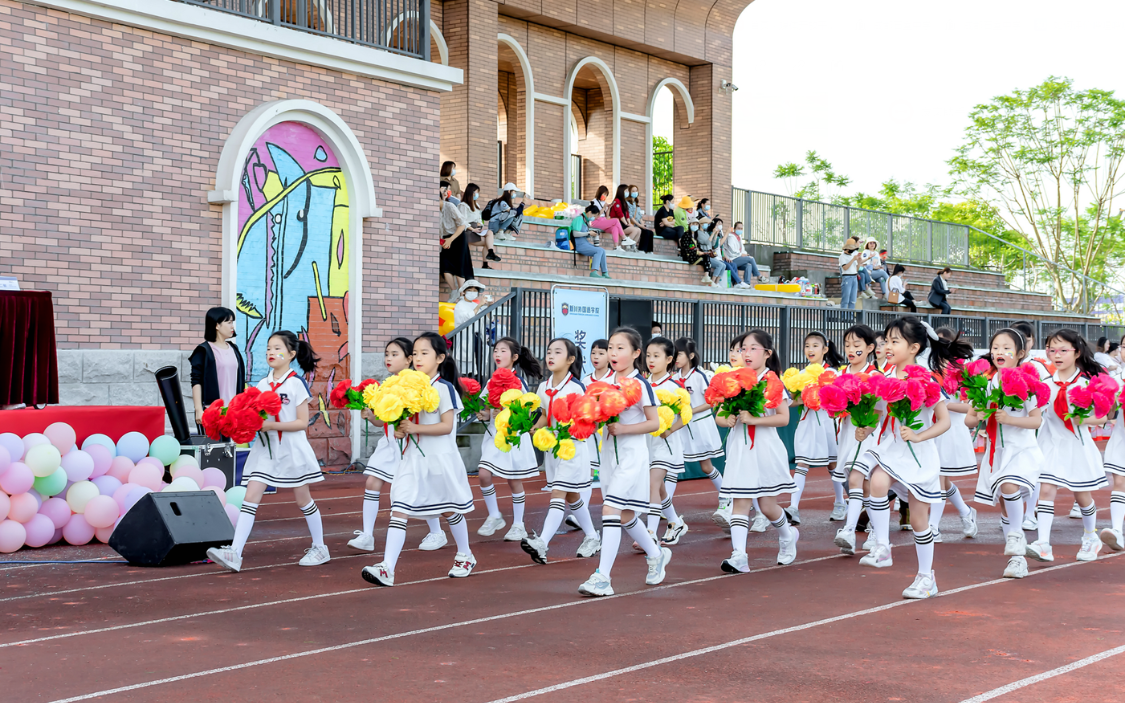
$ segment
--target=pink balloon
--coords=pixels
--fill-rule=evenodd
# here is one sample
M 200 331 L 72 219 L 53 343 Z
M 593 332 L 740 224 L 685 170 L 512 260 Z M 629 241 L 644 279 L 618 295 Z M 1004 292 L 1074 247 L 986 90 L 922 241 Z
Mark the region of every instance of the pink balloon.
M 37 514 L 24 525 L 26 534 L 25 539 L 25 544 L 30 547 L 36 548 L 44 546 L 50 541 L 56 529 L 51 519 L 45 515 L 41 514 Z
M 23 524 L 17 522 L 9 519 L 0 523 L 0 553 L 11 553 L 16 551 L 22 547 L 25 541 L 26 535 L 26 530 Z
M 21 462 L 13 462 L 10 467 L 9 470 L 0 476 L 0 490 L 2 490 L 10 495 L 14 495 L 26 492 L 31 489 L 34 483 L 35 477 L 30 468 Z
M 112 495 L 116 503 L 117 502 L 122 513 L 126 510 L 124 506 L 126 496 L 135 488 L 139 488 L 136 484 L 126 483 L 121 485 Z
M 163 465 L 158 468 L 142 460 L 129 474 L 128 478 L 128 482 L 154 490 L 160 490 L 163 486 Z
M 0 475 L 3 475 L 8 469 L 13 461 L 10 453 L 4 445 L 0 444 Z
M 92 475 L 94 468 L 94 460 L 89 454 L 81 450 L 75 450 L 64 455 L 61 461 L 61 465 L 67 475 L 68 480 L 75 482 L 88 480 Z
M 39 513 L 48 517 L 52 522 L 55 529 L 61 529 L 70 520 L 71 510 L 64 498 L 58 497 L 54 497 L 47 500 L 40 509 Z
M 93 539 L 95 530 L 85 519 L 83 515 L 79 514 L 74 514 L 63 528 L 63 537 L 70 545 L 84 545 L 88 543 Z
M 137 464 L 139 466 L 143 464 L 148 464 L 160 469 L 163 473 L 164 465 L 160 461 L 154 457 L 148 457 L 146 456 L 138 461 Z
M 7 493 L 0 492 L 0 522 L 7 518 L 10 508 L 10 499 Z
M 145 495 L 154 491 L 146 487 L 139 486 L 131 490 L 124 500 L 124 505 L 121 514 L 123 515 Z
M 95 529 L 111 527 L 119 516 L 120 508 L 111 496 L 99 495 L 90 499 L 87 503 L 83 513 L 87 522 Z
M 221 503 L 225 506 L 226 504 L 226 498 L 224 490 L 217 486 L 209 486 L 202 489 L 203 490 L 207 490 L 215 492 Z
M 23 437 L 24 453 L 21 457 L 21 460 L 32 447 L 42 444 L 50 444 L 50 440 L 44 435 L 40 433 L 30 433 Z
M 123 456 L 117 456 L 112 459 L 110 467 L 107 474 L 123 482 L 127 482 L 130 472 L 135 468 L 135 464 L 127 457 Z
M 27 494 L 32 496 L 36 502 L 36 511 L 38 512 L 42 506 L 44 499 L 42 495 L 38 493 L 35 489 L 30 489 L 32 490 L 27 491 Z
M 92 483 L 98 487 L 100 495 L 104 495 L 113 496 L 116 491 L 121 488 L 123 484 L 115 478 L 110 476 L 100 476 L 93 479 Z
M 232 526 L 237 524 L 239 513 L 239 509 L 232 505 L 228 504 L 223 507 L 226 513 L 232 524 Z
M 110 452 L 108 448 L 100 444 L 91 444 L 84 451 L 94 460 L 94 468 L 90 478 L 96 478 L 105 475 L 112 465 L 113 456 Z
M 38 512 L 38 505 L 34 497 L 27 493 L 21 493 L 10 497 L 9 519 L 19 523 L 26 523 Z
M 115 525 L 111 525 L 104 528 L 99 528 L 95 530 L 95 538 L 100 542 L 108 544 L 111 536 L 115 528 Z
M 76 439 L 76 434 L 73 428 L 68 424 L 64 422 L 58 422 L 50 424 L 44 431 L 43 435 L 47 437 L 51 444 L 59 450 L 60 454 L 65 455 L 74 448 Z
M 63 533 L 63 528 L 56 528 L 52 537 L 48 544 L 54 544 L 58 542 L 62 539 Z
M 202 470 L 202 476 L 203 480 L 200 485 L 204 488 L 216 486 L 223 490 L 226 490 L 226 475 L 219 469 L 214 467 L 210 467 Z
M 173 474 L 173 480 L 181 477 L 185 477 L 189 478 L 195 482 L 197 486 L 201 486 L 204 479 L 204 475 L 202 470 L 195 466 L 186 466 L 181 468 Z

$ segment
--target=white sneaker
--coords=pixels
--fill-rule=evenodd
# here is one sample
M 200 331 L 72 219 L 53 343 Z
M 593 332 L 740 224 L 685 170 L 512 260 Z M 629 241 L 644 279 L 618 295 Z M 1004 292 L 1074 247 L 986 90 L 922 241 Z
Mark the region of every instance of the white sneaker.
M 660 540 L 660 544 L 666 546 L 672 546 L 678 544 L 679 540 L 690 530 L 682 518 L 674 525 L 669 525 L 664 535 Z
M 1103 545 L 1102 541 L 1098 537 L 1096 532 L 1088 532 L 1083 535 L 1081 547 L 1076 557 L 1077 561 L 1095 561 Z
M 360 550 L 369 552 L 374 551 L 375 547 L 373 535 L 363 533 L 362 531 L 356 531 L 353 533 L 357 536 L 348 542 L 347 546 Z
M 721 571 L 728 573 L 745 573 L 749 572 L 747 552 L 733 551 L 731 557 L 725 560 L 721 564 Z
M 847 505 L 844 503 L 834 503 L 832 512 L 829 517 L 829 521 L 844 521 L 847 517 Z
M 446 535 L 442 529 L 437 532 L 429 532 L 419 545 L 419 550 L 426 551 L 435 551 L 441 549 L 449 543 Z
M 763 533 L 768 529 L 769 521 L 764 515 L 758 514 L 754 518 L 748 532 Z
M 1022 525 L 1022 529 L 1026 531 L 1036 531 L 1038 528 L 1038 521 L 1036 515 L 1029 515 L 1025 517 Z
M 458 552 L 455 556 L 453 567 L 448 573 L 450 578 L 464 578 L 470 575 L 477 564 L 475 557 L 470 552 L 469 554 Z
M 531 556 L 532 560 L 539 564 L 547 564 L 546 558 L 548 547 L 546 543 L 537 535 L 533 535 L 521 540 L 521 546 L 524 551 Z
M 1076 500 L 1071 509 L 1068 517 L 1071 519 L 1081 519 L 1081 508 Z
M 497 531 L 505 526 L 506 522 L 502 516 L 489 516 L 477 531 L 478 535 L 487 537 L 492 535 Z
M 229 545 L 218 548 L 209 548 L 206 552 L 207 557 L 216 563 L 234 572 L 239 572 L 242 564 L 242 557 Z
M 860 565 L 869 566 L 875 568 L 886 568 L 893 566 L 893 561 L 889 545 L 877 544 L 860 561 Z
M 1025 556 L 1027 549 L 1027 541 L 1021 530 L 1017 532 L 1011 532 L 1006 539 L 1004 553 L 1005 556 Z
M 613 595 L 613 591 L 610 578 L 603 575 L 597 570 L 584 583 L 579 586 L 578 590 L 580 594 L 599 597 Z
M 801 523 L 799 509 L 788 507 L 783 510 L 788 517 L 791 525 L 800 525 Z
M 1010 558 L 1003 574 L 1003 578 L 1010 578 L 1021 579 L 1029 575 L 1026 558 L 1022 556 L 1014 556 Z
M 577 551 L 576 556 L 582 558 L 588 558 L 600 553 L 602 546 L 599 535 L 584 538 Z
M 1038 540 L 1027 545 L 1025 556 L 1030 557 L 1043 562 L 1054 562 L 1052 546 L 1048 543 L 1042 542 Z
M 741 282 L 741 283 L 735 285 L 734 287 L 738 289 L 747 289 L 751 288 L 751 286 L 745 282 Z
M 326 545 L 315 545 L 305 550 L 305 554 L 299 562 L 299 566 L 314 566 L 326 563 L 331 559 Z
M 874 548 L 877 543 L 873 533 L 868 529 L 867 533 L 866 531 L 867 537 L 863 546 L 863 551 L 871 552 Z
M 1125 550 L 1125 539 L 1120 531 L 1110 528 L 1106 528 L 1101 531 L 1100 536 L 1101 542 L 1108 546 L 1114 551 L 1120 551 Z
M 708 273 L 704 273 L 701 279 L 701 283 L 708 284 L 712 284 L 713 282 L 711 277 Z
M 777 561 L 778 565 L 787 565 L 793 563 L 796 557 L 797 553 L 796 545 L 799 539 L 799 531 L 791 526 L 792 536 L 789 540 L 779 539 L 779 549 Z
M 732 512 L 732 503 L 728 501 L 725 505 L 721 504 L 712 514 L 712 522 L 725 530 L 729 531 L 730 527 L 730 519 Z
M 933 536 L 934 543 L 942 543 L 943 541 L 942 535 L 939 529 L 935 527 L 931 527 L 931 531 Z
M 932 572 L 929 574 L 918 574 L 911 586 L 910 586 L 903 591 L 903 597 L 907 599 L 924 599 L 936 596 L 938 591 L 934 574 Z
M 627 247 L 636 246 L 636 242 L 629 237 L 624 237 L 621 241 L 621 247 Z
M 664 581 L 666 573 L 666 566 L 670 561 L 672 554 L 671 550 L 666 547 L 660 547 L 660 554 L 656 557 L 646 557 L 646 561 L 648 566 L 648 573 L 645 581 L 647 585 L 658 585 Z
M 385 562 L 381 562 L 375 565 L 364 567 L 361 571 L 361 575 L 364 580 L 375 585 L 389 587 L 394 585 L 394 572 L 387 566 Z
M 514 523 L 504 537 L 504 541 L 514 542 L 518 542 L 528 537 L 527 531 L 522 523 Z
M 977 518 L 977 512 L 975 508 L 970 508 L 970 516 L 961 518 L 964 538 L 973 538 L 977 536 L 979 529 Z M 1027 524 L 1025 519 L 1024 524 Z
M 839 528 L 834 539 L 834 544 L 839 547 L 842 553 L 848 555 L 854 555 L 856 550 L 855 532 L 847 530 L 846 528 Z

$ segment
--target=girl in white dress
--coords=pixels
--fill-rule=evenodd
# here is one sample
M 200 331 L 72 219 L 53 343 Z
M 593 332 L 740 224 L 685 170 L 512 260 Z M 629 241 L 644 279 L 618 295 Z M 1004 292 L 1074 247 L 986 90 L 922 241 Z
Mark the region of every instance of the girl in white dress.
M 464 464 L 456 444 L 459 375 L 454 360 L 448 355 L 445 339 L 436 333 L 426 332 L 414 340 L 413 368 L 429 376 L 440 398 L 438 407 L 432 412 L 421 412 L 413 419 L 404 420 L 393 434 L 406 446 L 391 489 L 391 514 L 383 562 L 361 569 L 363 580 L 379 586 L 393 586 L 396 566 L 404 544 L 407 519 L 445 515 L 458 549 L 449 578 L 469 577 L 477 563 L 470 549 L 465 515 L 473 511 L 473 500 Z
M 348 542 L 347 546 L 364 551 L 374 551 L 374 537 L 373 533 L 381 498 L 381 490 L 386 483 L 393 483 L 396 470 L 401 460 L 403 449 L 399 442 L 392 438 L 389 428 L 376 418 L 370 409 L 366 408 L 360 412 L 362 418 L 383 429 L 383 436 L 368 460 L 364 473 L 366 480 L 362 512 L 362 530 L 355 532 L 356 537 Z M 408 338 L 398 337 L 389 341 L 385 348 L 385 366 L 390 376 L 410 367 L 414 345 Z M 419 550 L 430 551 L 439 549 L 447 544 L 448 540 L 436 517 L 426 519 L 430 531 L 419 546 Z
M 837 443 L 835 423 L 824 409 L 812 410 L 805 408 L 794 433 L 795 467 L 794 480 L 797 489 L 790 495 L 790 504 L 786 511 L 792 525 L 801 525 L 799 506 L 810 468 L 827 468 L 830 474 L 834 473 L 837 460 Z M 835 368 L 844 364 L 844 358 L 823 332 L 814 331 L 805 336 L 804 343 L 804 352 L 809 364 L 820 364 L 826 368 Z M 832 481 L 835 493 L 834 510 L 844 502 L 843 484 Z M 798 407 L 802 404 L 798 398 L 795 403 Z
M 568 508 L 585 535 L 577 553 L 578 557 L 591 557 L 601 550 L 601 541 L 590 516 L 589 507 L 582 494 L 589 491 L 591 482 L 588 441 L 573 439 L 577 451 L 572 459 L 564 460 L 555 456 L 551 451 L 545 452 L 544 466 L 551 493 L 551 502 L 541 531 L 538 535 L 534 533 L 521 541 L 521 546 L 536 563 L 545 564 L 549 544 L 562 524 Z M 556 338 L 549 343 L 545 360 L 550 377 L 539 384 L 537 392 L 540 398 L 542 411 L 534 429 L 558 425 L 552 413 L 553 404 L 564 401 L 568 396 L 585 394 L 585 386 L 579 381 L 582 371 L 581 352 L 570 339 Z
M 986 445 L 974 498 L 976 502 L 992 505 L 1000 503 L 1002 514 L 1001 524 L 1005 538 L 1004 554 L 1010 558 L 1003 574 L 1005 578 L 1024 578 L 1028 573 L 1025 555 L 1027 544 L 1022 528 L 1025 495 L 1030 494 L 1038 483 L 1044 459 L 1035 435 L 1042 422 L 1042 414 L 1032 395 L 1020 408 L 1012 410 L 1000 409 L 993 413 L 985 429 Z M 1016 329 L 997 330 L 990 341 L 988 359 L 996 374 L 989 383 L 989 391 L 999 386 L 999 369 L 1016 367 L 1025 361 L 1028 353 L 1023 336 Z M 963 422 L 964 428 L 977 427 L 982 416 L 971 407 Z
M 703 398 L 710 381 L 710 376 L 700 368 L 701 362 L 694 339 L 683 337 L 675 341 L 675 371 L 673 379 L 690 393 L 693 413 L 688 432 L 681 433 L 680 439 L 683 449 L 685 463 L 698 462 L 702 471 L 706 473 L 717 491 L 721 490 L 722 476 L 711 460 L 723 456 L 723 445 L 711 408 Z M 716 513 L 725 521 L 729 501 L 720 497 L 719 509 Z M 669 497 L 675 494 L 676 483 L 671 476 L 667 480 Z M 722 522 L 725 527 L 728 522 Z
M 309 484 L 324 480 L 320 466 L 306 434 L 309 423 L 308 400 L 312 397 L 303 378 L 290 368 L 294 360 L 306 375 L 314 371 L 319 360 L 308 343 L 287 330 L 272 333 L 267 343 L 266 356 L 271 372 L 256 385 L 259 391 L 273 391 L 281 398 L 281 411 L 271 419 L 265 419 L 260 436 L 265 435 L 265 440 L 256 440 L 245 463 L 242 482 L 247 488 L 239 514 L 232 545 L 207 550 L 208 557 L 213 561 L 235 572 L 241 569 L 243 549 L 251 532 L 260 501 L 267 487 L 293 489 L 295 499 L 306 519 L 312 538 L 312 545 L 298 563 L 302 566 L 312 566 L 326 563 L 331 559 L 323 539 L 323 529 L 320 511 L 311 496 Z
M 1090 417 L 1081 422 L 1063 419 L 1069 408 L 1066 394 L 1070 388 L 1087 386 L 1090 379 L 1102 372 L 1085 340 L 1073 330 L 1060 329 L 1046 339 L 1047 354 L 1057 369 L 1048 383 L 1052 392 L 1052 401 L 1043 410 L 1044 421 L 1037 437 L 1044 456 L 1043 470 L 1040 476 L 1040 499 L 1037 507 L 1038 519 L 1038 539 L 1027 546 L 1026 555 L 1041 561 L 1054 561 L 1050 538 L 1054 515 L 1054 501 L 1059 486 L 1072 491 L 1080 508 L 1084 531 L 1077 561 L 1093 561 L 1103 545 L 1096 532 L 1096 507 L 1091 493 L 1108 485 L 1100 452 L 1093 440 L 1089 429 L 1090 425 L 1104 425 L 1106 417 Z
M 848 500 L 843 512 L 844 526 L 837 530 L 834 542 L 844 554 L 853 555 L 856 550 L 856 532 L 862 512 L 868 508 L 869 485 L 865 472 L 854 470 L 866 450 L 875 443 L 875 437 L 869 437 L 862 442 L 856 441 L 856 429 L 852 424 L 848 415 L 839 419 L 838 440 L 838 460 L 832 473 L 832 481 L 842 486 L 848 484 Z M 844 351 L 847 365 L 840 370 L 844 374 L 866 374 L 881 373 L 877 364 L 877 335 L 869 326 L 860 324 L 847 329 L 844 334 Z M 862 548 L 868 550 L 875 545 L 873 537 Z M 835 506 L 830 520 L 839 515 L 838 506 Z
M 799 530 L 790 526 L 787 516 L 778 503 L 777 495 L 791 494 L 796 488 L 789 470 L 788 453 L 776 429 L 789 423 L 789 397 L 783 392 L 784 396 L 778 408 L 767 408 L 762 416 L 756 417 L 746 412 L 715 419 L 719 425 L 731 428 L 726 441 L 726 467 L 722 491 L 733 499 L 731 526 L 732 556 L 721 563 L 722 570 L 729 573 L 749 572 L 746 544 L 752 499 L 757 499 L 760 512 L 778 530 L 779 538 L 778 564 L 787 565 L 795 560 Z M 773 347 L 772 337 L 766 331 L 755 329 L 744 337 L 742 352 L 744 364 L 761 377 L 770 371 L 779 376 L 780 364 Z M 753 443 L 748 441 L 753 427 Z
M 966 504 L 953 478 L 970 476 L 977 473 L 977 462 L 971 430 L 966 426 L 966 416 L 972 405 L 950 396 L 943 390 L 943 395 L 950 417 L 951 429 L 936 438 L 940 463 L 940 478 L 942 490 L 942 500 L 932 505 L 930 511 L 930 524 L 935 543 L 941 543 L 940 521 L 947 501 L 952 503 L 957 510 L 961 520 L 963 538 L 974 538 L 978 532 L 976 510 Z M 947 327 L 937 328 L 938 335 L 951 342 L 958 333 Z M 1013 329 L 1007 332 L 1018 335 Z
M 1125 526 L 1125 411 L 1119 411 L 1104 453 L 1104 466 L 1107 477 L 1111 483 L 1110 514 L 1111 526 L 1102 530 L 1100 534 L 1100 540 L 1114 551 L 1125 551 L 1125 537 L 1123 537 L 1123 526 Z
M 719 490 L 719 496 L 718 507 L 712 515 L 712 521 L 729 533 L 731 528 L 730 520 L 733 515 L 733 500 L 731 496 L 722 491 L 722 475 L 716 476 L 719 470 L 715 469 L 709 477 Z M 729 344 L 728 360 L 731 368 L 742 368 L 745 364 L 742 350 L 748 333 L 743 333 L 733 338 Z M 757 497 L 752 499 L 752 509 L 754 517 L 750 524 L 749 532 L 764 533 L 768 527 L 770 522 L 760 511 Z M 714 420 L 713 410 L 708 409 Z
M 593 368 L 592 373 L 586 376 L 582 381 L 585 386 L 597 381 L 604 380 L 614 372 L 609 366 L 609 342 L 605 339 L 600 339 L 592 342 L 590 354 L 590 362 Z M 600 446 L 604 438 L 604 431 L 598 431 L 589 438 L 587 446 L 590 456 L 591 468 L 595 475 L 595 480 L 600 467 Z M 589 498 L 585 497 L 586 502 L 589 503 Z
M 480 392 L 485 404 L 479 416 L 488 426 L 481 447 L 478 480 L 489 515 L 476 533 L 482 536 L 490 536 L 507 524 L 499 511 L 493 476 L 507 480 L 510 488 L 513 512 L 513 524 L 504 537 L 504 541 L 520 541 L 528 535 L 523 523 L 525 504 L 524 480 L 538 476 L 538 463 L 530 436 L 524 437 L 518 446 L 514 446 L 507 452 L 501 451 L 494 443 L 496 433 L 495 418 L 503 411 L 488 405 L 488 388 L 486 383 Z M 493 349 L 493 359 L 497 369 L 506 369 L 519 372 L 522 392 L 530 391 L 524 379 L 531 377 L 538 378 L 543 375 L 540 364 L 527 348 L 511 337 L 504 337 L 496 342 Z
M 636 402 L 622 410 L 617 421 L 606 426 L 606 437 L 603 447 L 600 478 L 603 496 L 602 521 L 602 547 L 599 567 L 578 589 L 583 595 L 600 596 L 612 595 L 611 573 L 620 545 L 622 528 L 626 530 L 645 552 L 648 569 L 646 584 L 657 585 L 664 580 L 666 567 L 671 557 L 671 550 L 658 545 L 636 516 L 647 513 L 649 501 L 649 454 L 645 435 L 659 428 L 655 396 L 650 385 L 641 374 L 642 340 L 637 330 L 625 327 L 616 329 L 609 338 L 609 359 L 613 373 L 603 380 L 618 387 L 628 378 L 641 385 L 641 392 Z
M 1045 352 L 1039 357 L 1033 356 L 1036 349 L 1035 331 L 1032 323 L 1025 321 L 1016 321 L 1010 326 L 1024 336 L 1029 358 L 1024 363 L 1029 364 L 1038 371 L 1040 381 L 1049 383 L 1055 367 L 1046 359 Z M 1023 530 L 1028 531 L 1036 531 L 1038 527 L 1036 512 L 1041 487 L 1036 483 L 1035 487 L 1025 501 L 1024 521 Z M 1078 510 L 1077 503 L 1074 503 L 1074 510 Z
M 945 402 L 939 399 L 934 406 L 922 409 L 918 417 L 924 428 L 918 431 L 902 426 L 885 415 L 878 431 L 868 428 L 856 429 L 856 440 L 861 441 L 875 434 L 876 444 L 865 452 L 856 469 L 869 475 L 871 496 L 868 510 L 876 545 L 859 563 L 866 566 L 884 568 L 892 566 L 889 526 L 890 505 L 888 495 L 893 483 L 901 500 L 909 496 L 910 517 L 918 560 L 918 572 L 913 582 L 903 593 L 904 598 L 919 599 L 932 597 L 938 593 L 933 567 L 934 541 L 929 525 L 929 505 L 941 500 L 940 463 L 935 438 L 949 429 L 950 421 Z M 940 373 L 954 359 L 970 358 L 973 350 L 971 345 L 957 338 L 952 341 L 942 340 L 928 324 L 913 316 L 905 316 L 892 321 L 885 330 L 888 375 L 905 379 L 907 367 L 916 365 L 918 356 L 929 349 L 929 370 Z
M 667 489 L 667 478 L 672 476 L 671 486 L 676 485 L 678 475 L 686 471 L 682 440 L 687 434 L 683 429 L 681 418 L 677 415 L 671 427 L 659 437 L 646 435 L 650 456 L 650 490 L 647 526 L 654 539 L 662 516 L 668 520 L 667 530 L 659 542 L 666 547 L 676 545 L 684 534 L 688 533 L 688 526 L 676 512 L 672 502 L 672 495 Z M 672 376 L 671 367 L 675 359 L 675 345 L 664 336 L 651 339 L 646 348 L 646 365 L 650 374 L 649 380 L 654 392 L 660 389 L 673 392 L 682 388 Z

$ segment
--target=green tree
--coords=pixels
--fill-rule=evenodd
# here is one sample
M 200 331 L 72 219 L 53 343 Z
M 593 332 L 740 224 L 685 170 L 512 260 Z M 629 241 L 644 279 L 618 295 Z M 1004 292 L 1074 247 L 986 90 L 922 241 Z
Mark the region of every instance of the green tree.
M 1081 275 L 1076 275 L 1054 265 L 1046 269 L 1056 298 L 1072 310 L 1082 309 L 1098 292 L 1088 290 L 1084 277 L 1105 274 L 1120 261 L 1121 244 L 1120 215 L 1112 216 L 1114 197 L 1120 195 L 1125 184 L 1125 102 L 1114 98 L 1112 91 L 1096 90 L 1076 91 L 1070 79 L 1051 77 L 1039 86 L 998 97 L 973 109 L 963 143 L 949 164 L 957 193 L 993 205 L 1006 230 L 1019 233 L 1036 253 Z
M 651 201 L 654 211 L 662 195 L 673 193 L 673 146 L 663 137 L 654 135 L 652 144 L 653 158 L 653 192 Z
M 827 197 L 834 202 L 838 196 L 830 192 L 832 188 L 843 188 L 850 184 L 850 178 L 845 175 L 836 173 L 830 162 L 822 158 L 813 149 L 806 152 L 804 163 L 788 162 L 775 168 L 774 177 L 785 181 L 786 187 L 790 196 L 807 200 L 821 200 Z M 811 179 L 803 185 L 798 185 L 800 180 L 807 177 Z

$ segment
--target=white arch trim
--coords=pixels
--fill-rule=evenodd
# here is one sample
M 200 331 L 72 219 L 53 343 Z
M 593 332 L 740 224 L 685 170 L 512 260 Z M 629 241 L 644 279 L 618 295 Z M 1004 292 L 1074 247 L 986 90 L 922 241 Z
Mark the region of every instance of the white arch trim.
M 578 61 L 569 73 L 564 89 L 564 95 L 568 105 L 571 104 L 574 85 L 579 71 L 584 67 L 589 65 L 600 71 L 608 84 L 612 102 L 611 125 L 611 180 L 610 191 L 614 191 L 620 180 L 620 125 L 621 115 L 619 90 L 611 68 L 601 59 L 591 55 Z M 563 182 L 564 186 L 564 196 L 567 196 L 571 179 L 571 155 L 573 147 L 571 143 L 569 126 L 564 126 Z M 569 200 L 568 196 L 563 200 Z
M 508 47 L 514 52 L 520 65 L 526 97 L 525 102 L 525 165 L 524 182 L 522 188 L 524 192 L 530 194 L 534 194 L 534 118 L 535 96 L 534 81 L 530 61 L 525 51 L 516 39 L 510 35 L 503 33 L 498 33 L 498 42 Z
M 653 162 L 652 147 L 654 114 L 657 97 L 662 89 L 666 87 L 679 94 L 684 103 L 687 121 L 690 126 L 694 121 L 694 104 L 688 90 L 680 80 L 669 76 L 658 83 L 649 98 L 647 112 L 648 121 L 646 125 L 646 165 L 645 180 L 646 186 L 645 195 L 646 201 L 653 196 Z M 655 202 L 649 202 L 648 209 L 655 212 Z
M 222 204 L 222 300 L 224 306 L 235 310 L 237 286 L 237 251 L 239 192 L 243 166 L 255 141 L 272 126 L 289 121 L 301 123 L 313 129 L 323 138 L 338 159 L 349 187 L 350 287 L 357 294 L 349 296 L 349 349 L 354 350 L 351 355 L 351 376 L 358 378 L 362 373 L 362 325 L 363 219 L 382 216 L 382 211 L 377 207 L 371 169 L 363 148 L 347 124 L 332 110 L 315 102 L 304 100 L 281 100 L 261 104 L 249 112 L 237 123 L 224 145 L 216 172 L 216 190 L 208 192 L 208 203 Z M 359 449 L 359 422 L 353 422 L 352 453 L 357 457 Z
M 437 46 L 441 65 L 449 66 L 448 51 L 448 46 L 440 30 L 434 21 L 430 19 L 430 33 Z

